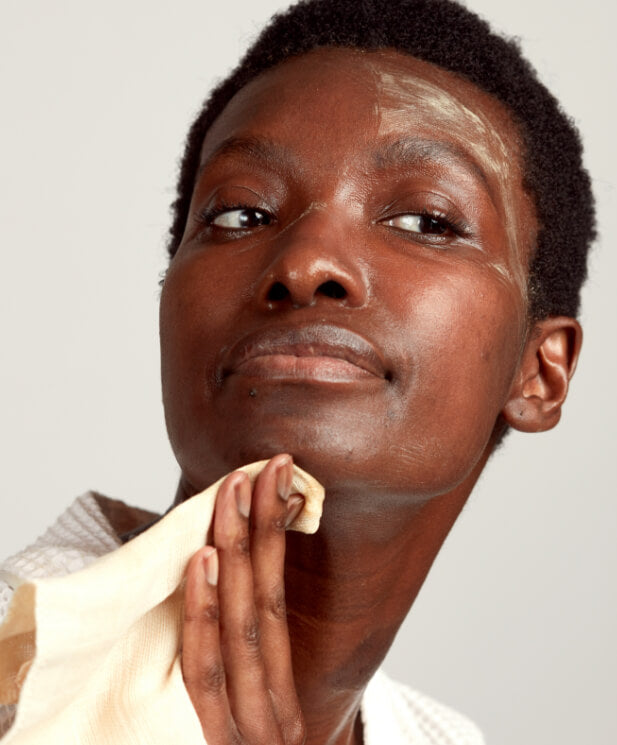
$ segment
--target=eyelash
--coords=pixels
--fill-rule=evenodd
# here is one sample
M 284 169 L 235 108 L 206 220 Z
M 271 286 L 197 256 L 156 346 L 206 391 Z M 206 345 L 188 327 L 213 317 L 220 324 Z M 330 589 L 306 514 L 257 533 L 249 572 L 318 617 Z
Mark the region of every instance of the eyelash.
M 272 221 L 273 217 L 267 210 L 255 207 L 256 206 L 244 203 L 234 203 L 220 202 L 212 206 L 206 207 L 195 215 L 197 222 L 208 228 L 213 227 L 212 222 L 219 216 L 225 213 L 235 211 L 245 211 L 256 212 L 267 216 Z M 241 229 L 236 229 L 237 232 L 241 232 Z M 226 228 L 220 227 L 221 231 Z
M 447 239 L 447 232 L 459 237 L 468 237 L 471 232 L 468 225 L 462 220 L 451 214 L 438 210 L 431 210 L 425 208 L 419 211 L 404 211 L 379 219 L 377 223 L 384 223 L 388 220 L 393 220 L 397 218 L 412 215 L 434 221 L 445 229 L 442 233 L 418 232 L 392 226 L 388 226 L 401 233 L 407 233 L 412 235 L 428 237 L 432 240 Z M 246 203 L 220 202 L 214 205 L 203 209 L 195 215 L 197 222 L 209 229 L 226 230 L 231 233 L 243 233 L 242 228 L 226 228 L 222 226 L 214 226 L 213 221 L 219 216 L 228 212 L 245 210 L 251 212 L 259 213 L 266 216 L 270 225 L 274 218 L 268 211 Z
M 443 233 L 425 233 L 413 231 L 407 231 L 402 228 L 398 228 L 395 226 L 387 226 L 404 233 L 409 233 L 415 235 L 431 236 L 432 239 L 445 238 L 448 232 L 458 237 L 468 237 L 471 232 L 469 226 L 464 221 L 453 215 L 439 210 L 432 210 L 424 208 L 424 209 L 417 211 L 410 210 L 404 211 L 382 218 L 379 222 L 385 223 L 389 220 L 412 215 L 431 220 L 437 223 L 444 229 Z

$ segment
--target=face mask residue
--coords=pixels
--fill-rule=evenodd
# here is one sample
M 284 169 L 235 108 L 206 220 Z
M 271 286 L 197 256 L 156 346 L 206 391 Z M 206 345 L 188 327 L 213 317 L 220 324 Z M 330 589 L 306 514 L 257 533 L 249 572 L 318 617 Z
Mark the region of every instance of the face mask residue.
M 429 127 L 434 128 L 437 134 L 443 133 L 449 138 L 454 138 L 465 150 L 471 154 L 489 180 L 497 184 L 502 203 L 508 246 L 507 262 L 493 262 L 494 269 L 516 286 L 522 297 L 526 300 L 527 288 L 523 240 L 515 206 L 516 202 L 512 186 L 521 178 L 513 164 L 516 154 L 503 140 L 488 119 L 470 109 L 461 101 L 439 86 L 413 75 L 385 73 L 373 67 L 374 81 L 378 87 L 379 101 L 378 106 L 379 136 L 386 136 L 416 127 L 425 130 Z

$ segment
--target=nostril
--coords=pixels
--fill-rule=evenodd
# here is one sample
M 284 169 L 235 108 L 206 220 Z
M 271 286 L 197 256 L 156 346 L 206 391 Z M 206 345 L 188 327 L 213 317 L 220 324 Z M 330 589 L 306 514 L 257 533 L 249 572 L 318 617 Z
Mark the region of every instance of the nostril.
M 271 287 L 268 293 L 268 301 L 280 301 L 286 299 L 290 294 L 288 290 L 283 283 L 279 282 L 275 282 Z
M 285 282 L 275 281 L 270 287 L 267 294 L 267 302 L 272 303 L 280 303 L 283 301 L 292 301 L 293 307 L 300 307 L 306 304 L 311 305 L 317 300 L 317 296 L 340 300 L 348 297 L 348 292 L 342 284 L 335 280 L 329 280 L 319 284 L 314 291 L 309 287 L 305 288 L 300 286 L 297 288 L 291 283 L 291 291 Z M 305 290 L 308 290 L 310 294 L 305 297 Z
M 343 286 L 338 281 L 331 280 L 321 284 L 317 289 L 317 292 L 330 298 L 337 299 L 342 299 L 346 297 L 347 293 Z

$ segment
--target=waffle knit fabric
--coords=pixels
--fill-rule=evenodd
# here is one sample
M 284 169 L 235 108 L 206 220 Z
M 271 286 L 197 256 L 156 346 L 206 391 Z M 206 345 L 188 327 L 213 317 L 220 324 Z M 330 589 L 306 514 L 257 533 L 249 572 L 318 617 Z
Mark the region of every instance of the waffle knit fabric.
M 43 742 L 49 745 L 159 745 L 175 742 L 204 745 L 201 728 L 183 684 L 178 653 L 181 628 L 182 579 L 188 558 L 204 543 L 219 482 L 185 503 L 124 547 L 102 512 L 93 492 L 80 497 L 34 544 L 0 565 L 0 638 L 0 738 L 3 745 L 32 745 Z M 379 671 L 368 685 L 361 705 L 366 745 L 484 745 L 478 729 L 464 717 L 425 696 L 394 682 Z M 294 490 L 323 497 L 323 491 L 313 478 L 296 469 Z M 263 463 L 246 468 L 254 479 Z

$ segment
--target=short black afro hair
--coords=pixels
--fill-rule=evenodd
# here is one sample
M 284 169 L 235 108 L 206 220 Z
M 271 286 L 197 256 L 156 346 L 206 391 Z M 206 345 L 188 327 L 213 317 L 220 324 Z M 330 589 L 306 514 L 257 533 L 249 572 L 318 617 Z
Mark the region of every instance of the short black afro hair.
M 177 186 L 177 197 L 172 206 L 173 223 L 170 229 L 169 254 L 172 258 L 181 242 L 199 162 L 200 151 L 206 132 L 236 92 L 259 74 L 289 58 L 323 46 L 349 47 L 370 50 L 389 48 L 417 57 L 465 77 L 503 103 L 510 111 L 522 134 L 526 152 L 524 161 L 525 187 L 534 200 L 540 229 L 529 269 L 529 316 L 534 320 L 557 315 L 577 316 L 581 286 L 585 279 L 587 250 L 595 237 L 594 203 L 589 177 L 582 164 L 582 146 L 576 128 L 563 112 L 553 95 L 538 81 L 535 71 L 522 56 L 516 41 L 506 39 L 492 32 L 486 22 L 452 0 L 302 0 L 286 11 L 273 17 L 231 75 L 217 86 L 206 101 L 188 133 Z

